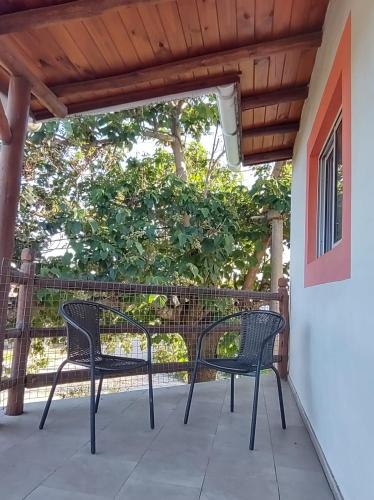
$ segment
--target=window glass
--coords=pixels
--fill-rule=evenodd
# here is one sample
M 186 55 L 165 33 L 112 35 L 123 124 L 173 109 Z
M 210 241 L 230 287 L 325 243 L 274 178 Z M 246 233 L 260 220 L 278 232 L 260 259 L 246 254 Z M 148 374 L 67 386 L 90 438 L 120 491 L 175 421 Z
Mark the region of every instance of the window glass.
M 317 255 L 320 256 L 332 249 L 334 245 L 342 239 L 342 213 L 343 191 L 342 139 L 342 122 L 340 117 L 336 123 L 326 143 L 319 160 L 319 178 L 318 183 L 319 187 L 318 200 L 318 222 Z
M 342 122 L 340 121 L 335 133 L 336 138 L 335 139 L 336 148 L 335 149 L 336 158 L 335 165 L 335 210 L 334 233 L 334 243 L 338 242 L 342 237 L 342 217 L 343 195 L 343 175 L 342 152 Z

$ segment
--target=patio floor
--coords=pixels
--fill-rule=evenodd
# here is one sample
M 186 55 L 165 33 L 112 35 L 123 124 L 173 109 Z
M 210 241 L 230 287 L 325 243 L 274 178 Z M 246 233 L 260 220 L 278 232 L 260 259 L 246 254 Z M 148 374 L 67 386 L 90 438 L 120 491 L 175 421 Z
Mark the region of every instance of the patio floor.
M 184 386 L 155 389 L 156 428 L 151 432 L 148 421 L 147 391 L 136 391 L 102 396 L 97 420 L 97 455 L 91 456 L 89 445 L 88 400 L 84 398 L 54 401 L 44 431 L 36 429 L 45 403 L 31 403 L 27 405 L 25 414 L 19 417 L 0 416 L 0 500 L 83 500 L 87 499 L 152 500 L 332 500 L 333 497 L 307 432 L 304 427 L 288 385 L 283 384 L 288 429 L 281 429 L 275 377 L 266 374 L 262 379 L 259 406 L 255 452 L 248 451 L 250 407 L 253 390 L 253 379 L 240 378 L 236 384 L 236 411 L 232 415 L 229 410 L 229 381 L 222 381 L 197 384 L 188 426 L 182 424 L 188 388 Z

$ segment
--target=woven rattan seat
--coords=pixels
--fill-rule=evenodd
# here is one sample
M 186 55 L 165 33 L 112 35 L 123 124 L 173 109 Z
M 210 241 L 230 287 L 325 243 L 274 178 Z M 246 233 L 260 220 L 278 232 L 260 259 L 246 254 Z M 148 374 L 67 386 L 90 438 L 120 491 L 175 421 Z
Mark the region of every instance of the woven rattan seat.
M 231 411 L 234 411 L 234 378 L 237 374 L 255 376 L 255 387 L 253 405 L 250 441 L 250 449 L 254 450 L 254 444 L 257 414 L 259 383 L 261 370 L 272 369 L 276 375 L 282 423 L 282 427 L 286 428 L 282 391 L 279 373 L 274 365 L 274 348 L 276 336 L 284 330 L 285 322 L 281 315 L 270 311 L 243 311 L 222 318 L 209 326 L 203 331 L 198 340 L 197 353 L 186 409 L 184 423 L 187 424 L 188 420 L 194 387 L 198 369 L 201 365 L 218 371 L 231 373 Z M 204 353 L 210 337 L 221 333 L 222 335 L 228 332 L 239 334 L 239 343 L 238 356 L 231 358 L 205 357 Z
M 105 355 L 95 356 L 95 371 L 117 371 L 122 372 L 128 370 L 133 370 L 147 365 L 147 361 L 142 359 L 121 357 L 117 356 Z M 83 366 L 90 367 L 90 360 L 82 358 L 80 359 L 69 360 L 69 362 Z
M 229 373 L 234 372 L 245 374 L 256 371 L 257 364 L 255 358 L 252 363 L 245 362 L 238 359 L 212 358 L 208 358 L 200 361 L 201 364 L 213 369 L 220 371 Z
M 96 451 L 95 436 L 95 414 L 98 408 L 104 375 L 113 372 L 121 373 L 142 368 L 148 373 L 150 417 L 151 428 L 154 428 L 154 418 L 151 357 L 151 336 L 145 327 L 121 311 L 99 303 L 86 301 L 71 301 L 61 305 L 60 312 L 65 322 L 67 330 L 67 357 L 58 368 L 39 427 L 43 428 L 60 374 L 66 363 L 70 363 L 88 368 L 90 373 L 91 388 L 90 393 L 91 450 L 92 454 Z M 102 352 L 100 333 L 101 321 L 104 312 L 119 317 L 131 326 L 131 331 L 146 335 L 147 341 L 147 359 L 111 355 Z M 99 383 L 96 397 L 95 394 L 95 380 L 99 376 Z

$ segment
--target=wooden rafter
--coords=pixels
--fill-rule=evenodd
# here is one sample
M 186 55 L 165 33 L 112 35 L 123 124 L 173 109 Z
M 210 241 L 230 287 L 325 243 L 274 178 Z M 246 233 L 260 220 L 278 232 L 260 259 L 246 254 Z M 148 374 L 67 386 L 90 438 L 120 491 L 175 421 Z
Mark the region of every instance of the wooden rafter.
M 55 24 L 98 16 L 108 11 L 120 8 L 126 6 L 133 6 L 165 3 L 171 0 L 74 0 L 67 3 L 63 3 L 41 7 L 27 9 L 12 13 L 0 15 L 0 34 L 6 34 L 40 28 L 46 27 Z
M 104 91 L 110 89 L 119 89 L 124 87 L 143 83 L 147 83 L 154 80 L 171 77 L 193 71 L 199 68 L 209 68 L 213 66 L 221 66 L 226 63 L 231 64 L 247 59 L 257 57 L 265 57 L 286 51 L 308 49 L 320 46 L 322 38 L 322 32 L 321 31 L 250 44 L 231 49 L 223 50 L 178 60 L 159 65 L 144 68 L 113 76 L 53 86 L 52 90 L 59 96 L 69 96 L 97 91 Z
M 22 58 L 15 48 L 12 45 L 5 37 L 1 37 L 0 44 L 0 65 L 4 67 L 12 76 L 20 76 L 26 79 L 30 84 L 32 89 L 31 92 L 54 116 L 61 117 L 65 117 L 67 113 L 67 108 L 49 88 L 22 62 Z
M 243 111 L 276 104 L 287 102 L 291 102 L 301 100 L 305 100 L 308 96 L 308 86 L 303 86 L 299 87 L 289 88 L 275 91 L 254 94 L 247 96 L 242 96 L 241 103 L 241 107 Z
M 0 139 L 3 143 L 8 144 L 12 141 L 11 140 L 12 135 L 8 120 L 1 100 L 0 101 Z
M 68 114 L 72 115 L 87 112 L 93 110 L 102 110 L 107 108 L 118 107 L 134 103 L 142 104 L 140 103 L 164 97 L 174 96 L 191 92 L 208 90 L 221 85 L 226 85 L 232 83 L 239 83 L 239 73 L 229 73 L 227 74 L 197 79 L 184 82 L 178 82 L 164 86 L 144 89 L 100 98 L 76 103 L 68 105 Z M 47 110 L 35 111 L 33 117 L 37 120 L 43 120 L 51 118 L 51 114 Z
M 253 127 L 242 130 L 242 138 L 248 138 L 258 136 L 266 136 L 273 135 L 291 133 L 299 131 L 299 125 L 300 125 L 298 121 L 294 121 L 292 122 L 288 122 L 276 124 L 257 127 Z
M 243 164 L 247 166 L 266 163 L 277 161 L 288 160 L 292 158 L 293 154 L 293 148 L 283 148 L 278 150 L 258 152 L 251 154 L 245 155 L 243 160 Z

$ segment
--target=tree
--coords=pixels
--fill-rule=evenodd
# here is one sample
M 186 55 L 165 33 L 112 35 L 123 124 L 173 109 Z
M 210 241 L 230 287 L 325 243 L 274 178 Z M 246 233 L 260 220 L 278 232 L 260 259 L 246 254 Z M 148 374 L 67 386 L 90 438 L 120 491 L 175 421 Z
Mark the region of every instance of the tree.
M 270 235 L 269 223 L 255 218 L 271 209 L 282 211 L 288 225 L 290 183 L 290 167 L 286 166 L 272 173 L 268 166 L 255 169 L 256 180 L 250 190 L 241 184 L 240 175 L 231 172 L 224 166 L 218 139 L 217 111 L 213 101 L 209 98 L 167 103 L 136 110 L 46 123 L 38 132 L 29 135 L 25 160 L 25 172 L 17 234 L 18 251 L 31 238 L 43 253 L 58 234 L 66 241 L 66 251 L 63 257 L 44 258 L 44 271 L 57 276 L 86 276 L 92 278 L 144 283 L 159 283 L 256 288 L 266 289 L 270 283 L 267 268 L 267 251 Z M 157 308 L 151 303 L 138 309 L 129 303 L 134 316 L 145 306 L 154 321 L 198 321 L 209 317 L 209 310 L 196 304 L 188 310 L 178 298 L 166 297 L 159 300 Z M 145 138 L 154 138 L 157 146 L 155 152 L 143 158 L 130 158 L 133 143 Z M 200 136 L 213 128 L 216 132 L 211 152 L 206 151 L 199 142 Z M 185 338 L 190 360 L 196 343 Z M 46 295 L 39 298 L 44 304 L 51 298 Z M 159 342 L 171 341 L 160 335 Z M 261 280 L 256 280 L 260 271 L 264 271 Z

